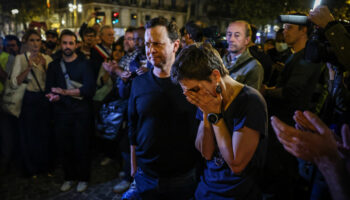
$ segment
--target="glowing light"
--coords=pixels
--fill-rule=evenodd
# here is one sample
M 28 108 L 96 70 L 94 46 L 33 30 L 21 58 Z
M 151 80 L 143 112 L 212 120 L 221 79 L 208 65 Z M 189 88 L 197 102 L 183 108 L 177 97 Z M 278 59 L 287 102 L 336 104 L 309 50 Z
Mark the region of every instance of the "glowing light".
M 313 8 L 314 9 L 321 4 L 321 0 L 315 0 Z
M 82 4 L 78 4 L 77 10 L 78 12 L 82 12 L 83 11 Z
M 15 15 L 19 13 L 19 10 L 17 9 L 12 9 L 11 12 L 14 16 Z

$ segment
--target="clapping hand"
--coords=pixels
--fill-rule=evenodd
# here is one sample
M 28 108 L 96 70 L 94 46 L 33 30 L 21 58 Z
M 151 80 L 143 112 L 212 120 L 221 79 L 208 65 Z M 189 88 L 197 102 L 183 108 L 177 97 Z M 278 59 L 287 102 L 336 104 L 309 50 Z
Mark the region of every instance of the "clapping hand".
M 286 151 L 297 157 L 307 161 L 317 162 L 324 159 L 333 158 L 338 156 L 337 144 L 332 132 L 316 115 L 310 112 L 304 111 L 304 117 L 311 123 L 307 127 L 313 126 L 316 132 L 312 132 L 304 128 L 304 130 L 300 130 L 288 125 L 281 121 L 276 117 L 273 116 L 271 119 L 271 123 L 277 137 L 284 147 Z

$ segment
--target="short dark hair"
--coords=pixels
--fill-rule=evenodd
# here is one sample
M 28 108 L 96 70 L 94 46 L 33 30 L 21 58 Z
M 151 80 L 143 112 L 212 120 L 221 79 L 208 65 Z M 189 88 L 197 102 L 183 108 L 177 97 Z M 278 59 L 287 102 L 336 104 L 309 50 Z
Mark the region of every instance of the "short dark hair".
M 189 21 L 191 22 L 186 23 L 185 28 L 187 33 L 190 35 L 191 39 L 195 41 L 196 42 L 201 42 L 203 37 L 203 33 L 202 28 L 197 25 L 194 21 Z
M 176 58 L 176 59 L 171 69 L 171 77 L 173 82 L 176 83 L 184 79 L 192 79 L 200 81 L 202 80 L 211 81 L 209 77 L 212 73 L 212 71 L 216 69 L 220 72 L 221 76 L 225 76 L 229 74 L 227 69 L 226 69 L 220 56 L 218 52 L 208 43 L 201 44 L 197 44 L 191 45 L 183 49 Z
M 31 35 L 37 35 L 40 39 L 41 37 L 41 36 L 39 32 L 33 29 L 31 29 L 27 30 L 24 34 L 23 39 L 25 42 L 28 42 L 28 40 Z
M 183 37 L 185 33 L 185 27 L 183 27 L 180 29 L 180 33 L 181 37 Z
M 179 39 L 180 37 L 179 31 L 177 26 L 175 22 L 168 22 L 168 20 L 166 18 L 162 17 L 156 17 L 158 18 L 154 18 L 147 22 L 145 28 L 148 29 L 158 26 L 162 26 L 166 27 L 167 32 L 168 34 L 168 38 L 173 42 Z
M 59 38 L 60 42 L 62 39 L 62 37 L 66 35 L 75 37 L 76 44 L 78 42 L 77 37 L 74 32 L 73 32 L 70 30 L 66 29 L 62 31 Z
M 125 32 L 125 33 L 130 32 L 131 32 L 131 33 L 135 31 L 137 29 L 134 27 L 128 27 Z
M 275 42 L 277 42 L 273 39 L 268 39 L 264 42 L 264 46 L 266 44 L 270 44 L 274 46 L 275 46 Z
M 97 33 L 96 32 L 93 28 L 89 27 L 85 29 L 83 33 L 83 37 L 84 36 L 88 34 L 93 33 L 95 37 Z
M 46 37 L 47 35 L 51 35 L 57 38 L 58 38 L 58 34 L 56 30 L 49 30 L 45 32 Z
M 3 42 L 4 46 L 5 49 L 8 42 L 9 41 L 15 40 L 18 47 L 19 46 L 20 48 L 21 44 L 21 43 L 18 37 L 14 35 L 6 35 Z
M 124 36 L 122 36 L 119 38 L 118 39 L 115 43 L 113 43 L 112 47 L 112 51 L 115 51 L 116 50 L 116 46 L 121 46 L 121 49 L 124 50 L 124 42 L 123 44 L 124 40 Z
M 257 37 L 256 36 L 256 35 L 258 31 L 258 29 L 254 24 L 250 24 L 251 32 L 252 32 L 251 36 L 251 40 L 254 44 L 255 42 Z

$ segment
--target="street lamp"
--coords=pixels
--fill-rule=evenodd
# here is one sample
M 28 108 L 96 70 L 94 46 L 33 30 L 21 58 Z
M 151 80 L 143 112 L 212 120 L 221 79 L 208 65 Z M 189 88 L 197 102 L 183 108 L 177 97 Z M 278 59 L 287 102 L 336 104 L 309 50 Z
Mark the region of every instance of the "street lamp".
M 81 13 L 83 11 L 82 4 L 78 3 L 80 4 L 77 4 L 76 0 L 74 0 L 73 3 L 70 3 L 68 4 L 69 12 L 73 13 L 74 19 L 74 28 L 76 28 L 77 24 L 77 12 Z
M 17 9 L 12 9 L 11 12 L 14 16 L 15 15 L 19 13 L 19 10 Z
M 17 34 L 17 23 L 16 16 L 19 12 L 19 10 L 17 9 L 12 9 L 11 12 L 14 17 L 15 27 L 15 34 Z

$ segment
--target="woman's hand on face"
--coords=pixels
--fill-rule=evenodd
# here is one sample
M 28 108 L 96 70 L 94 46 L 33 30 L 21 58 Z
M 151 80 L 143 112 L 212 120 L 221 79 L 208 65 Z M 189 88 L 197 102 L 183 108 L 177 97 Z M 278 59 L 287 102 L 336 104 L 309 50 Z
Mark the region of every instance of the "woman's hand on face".
M 221 110 L 222 98 L 221 94 L 217 94 L 216 96 L 212 95 L 209 91 L 200 84 L 198 86 L 199 91 L 194 91 L 188 90 L 184 91 L 184 94 L 189 102 L 197 106 L 202 112 L 207 113 L 221 113 Z

